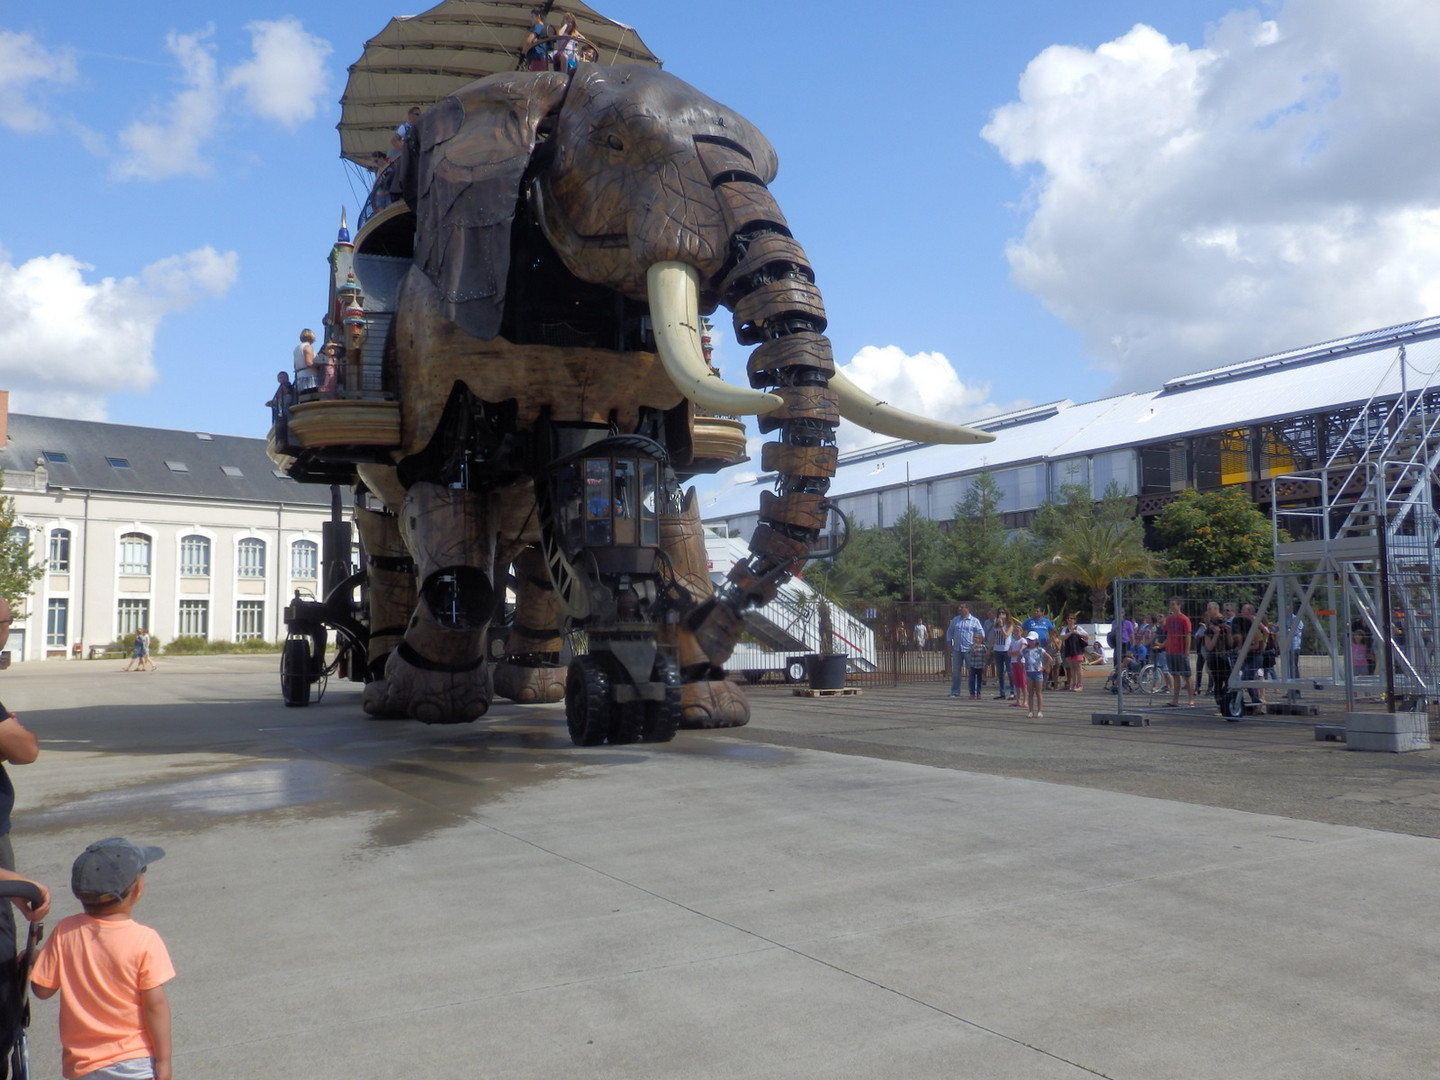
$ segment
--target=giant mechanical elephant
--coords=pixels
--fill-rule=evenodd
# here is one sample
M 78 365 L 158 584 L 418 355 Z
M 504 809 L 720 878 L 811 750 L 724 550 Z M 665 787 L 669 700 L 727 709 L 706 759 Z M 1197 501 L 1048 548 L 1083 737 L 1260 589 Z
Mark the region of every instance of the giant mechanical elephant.
M 745 608 L 765 603 L 804 563 L 830 512 L 825 495 L 836 464 L 834 430 L 841 416 L 892 436 L 928 442 L 983 441 L 985 433 L 903 414 L 869 397 L 834 371 L 821 298 L 805 255 L 766 186 L 776 173 L 776 154 L 752 124 L 655 68 L 582 65 L 573 74 L 513 73 L 478 80 L 431 107 L 409 133 L 395 187 L 415 213 L 414 258 L 397 299 L 391 359 L 400 390 L 402 443 L 395 466 L 362 465 L 359 477 L 384 505 L 356 512 L 370 558 L 371 658 L 381 677 L 365 688 L 367 712 L 442 723 L 483 715 L 495 692 L 522 701 L 566 699 L 571 735 L 582 744 L 669 738 L 676 727 L 745 723 L 749 710 L 720 668 L 739 636 Z M 694 492 L 680 492 L 692 408 L 728 415 L 759 414 L 761 430 L 776 437 L 764 447 L 762 468 L 777 475 L 775 490 L 763 495 L 750 555 L 717 591 L 709 579 Z M 706 366 L 699 345 L 700 316 L 721 304 L 730 309 L 740 344 L 757 346 L 748 363 L 752 389 L 728 385 Z M 506 655 L 491 675 L 482 653 L 506 567 L 512 566 L 519 604 Z M 562 628 L 586 629 L 589 649 L 566 669 L 556 666 Z

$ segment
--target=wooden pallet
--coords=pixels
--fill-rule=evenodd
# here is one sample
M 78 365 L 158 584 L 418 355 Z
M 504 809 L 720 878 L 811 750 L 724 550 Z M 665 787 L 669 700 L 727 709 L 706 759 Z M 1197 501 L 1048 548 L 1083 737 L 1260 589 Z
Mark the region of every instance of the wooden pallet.
M 858 696 L 861 692 L 860 688 L 849 687 L 834 689 L 824 689 L 798 688 L 792 690 L 793 696 L 812 697 Z

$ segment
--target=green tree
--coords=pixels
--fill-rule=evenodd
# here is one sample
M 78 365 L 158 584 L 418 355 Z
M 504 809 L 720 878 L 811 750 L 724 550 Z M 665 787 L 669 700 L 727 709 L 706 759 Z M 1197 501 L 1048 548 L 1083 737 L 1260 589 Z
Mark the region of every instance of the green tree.
M 981 470 L 954 509 L 954 522 L 946 540 L 948 567 L 944 581 L 949 598 L 988 601 L 1020 611 L 1034 603 L 1037 592 L 1030 568 L 1036 556 L 1029 538 L 1023 534 L 1011 535 L 1000 510 L 1003 493 L 988 470 Z
M 1033 567 L 1036 563 L 1058 551 L 1066 534 L 1077 519 L 1097 515 L 1097 505 L 1087 484 L 1065 483 L 1060 486 L 1054 500 L 1044 503 L 1036 512 L 1028 525 L 1032 554 L 1025 568 L 1027 574 L 1034 583 Z M 1066 613 L 1088 611 L 1091 605 L 1088 588 L 1074 580 L 1053 580 L 1043 587 L 1043 605 L 1058 619 Z
M 14 497 L 0 495 L 0 593 L 9 601 L 16 619 L 24 617 L 30 593 L 35 582 L 44 572 L 43 564 L 33 559 L 33 550 L 28 531 L 16 528 L 17 511 Z M 3 488 L 4 474 L 0 470 L 0 488 Z
M 1187 489 L 1154 519 L 1153 528 L 1169 575 L 1179 577 L 1245 576 L 1270 573 L 1274 567 L 1272 523 L 1239 487 L 1229 487 L 1206 492 Z
M 1083 486 L 1068 485 L 1061 491 L 1067 505 L 1056 506 L 1040 521 L 1042 550 L 1049 552 L 1032 567 L 1033 574 L 1043 580 L 1048 590 L 1064 583 L 1081 590 L 1091 609 L 1092 621 L 1104 620 L 1111 584 L 1118 578 L 1150 576 L 1157 568 L 1157 561 L 1144 547 L 1143 524 L 1133 516 L 1133 501 L 1112 484 L 1099 502 L 1091 502 Z
M 882 604 L 908 600 L 911 594 L 912 570 L 915 601 L 932 601 L 946 599 L 941 582 L 944 564 L 943 535 L 938 524 L 923 516 L 912 505 L 892 527 L 854 528 L 852 520 L 848 542 L 827 566 L 807 568 L 806 574 L 822 580 L 831 594 L 852 603 Z

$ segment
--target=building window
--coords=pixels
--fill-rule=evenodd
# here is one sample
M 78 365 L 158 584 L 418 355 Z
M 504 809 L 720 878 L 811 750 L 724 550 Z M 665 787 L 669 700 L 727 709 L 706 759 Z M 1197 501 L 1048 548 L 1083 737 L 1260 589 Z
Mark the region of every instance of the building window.
M 246 538 L 239 541 L 238 548 L 238 576 L 244 578 L 263 578 L 265 574 L 265 541 L 257 538 Z
M 121 599 L 117 605 L 117 638 L 123 638 L 134 634 L 149 625 L 149 601 L 141 599 Z
M 187 577 L 208 577 L 210 573 L 210 540 L 203 536 L 192 534 L 180 538 L 180 575 Z
M 47 605 L 46 630 L 46 648 L 63 649 L 68 646 L 68 599 L 50 599 Z
M 151 571 L 151 540 L 148 535 L 140 533 L 130 533 L 120 536 L 120 573 L 126 575 L 148 575 Z
M 264 601 L 247 601 L 237 601 L 236 612 L 236 641 L 243 641 L 264 638 Z
M 208 639 L 209 600 L 182 600 L 179 604 L 177 627 L 177 634 L 181 636 L 192 636 Z
M 293 543 L 291 550 L 292 557 L 291 576 L 296 579 L 317 579 L 319 554 L 318 546 L 314 541 L 301 540 Z
M 49 571 L 56 573 L 67 573 L 70 569 L 70 552 L 71 534 L 69 530 L 63 529 L 56 529 L 51 531 L 49 538 Z

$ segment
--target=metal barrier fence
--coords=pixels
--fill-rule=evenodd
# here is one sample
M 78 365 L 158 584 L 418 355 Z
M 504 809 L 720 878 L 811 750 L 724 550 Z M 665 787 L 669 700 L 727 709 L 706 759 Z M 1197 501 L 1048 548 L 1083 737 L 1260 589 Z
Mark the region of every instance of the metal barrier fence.
M 1340 574 L 1318 571 L 1257 577 L 1121 580 L 1114 582 L 1114 607 L 1134 623 L 1132 650 L 1117 660 L 1114 687 L 1118 712 L 1161 707 L 1174 699 L 1184 708 L 1191 698 L 1183 676 L 1175 677 L 1154 643 L 1156 625 L 1163 627 L 1173 596 L 1192 625 L 1180 670 L 1188 669 L 1197 707 L 1235 720 L 1245 716 L 1312 724 L 1318 717 L 1340 722 L 1348 711 L 1359 710 L 1425 709 L 1430 696 L 1418 647 L 1377 634 L 1373 613 L 1361 610 Z

